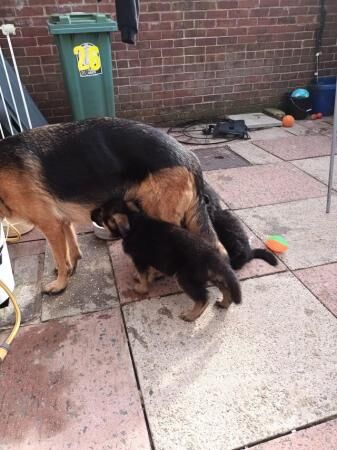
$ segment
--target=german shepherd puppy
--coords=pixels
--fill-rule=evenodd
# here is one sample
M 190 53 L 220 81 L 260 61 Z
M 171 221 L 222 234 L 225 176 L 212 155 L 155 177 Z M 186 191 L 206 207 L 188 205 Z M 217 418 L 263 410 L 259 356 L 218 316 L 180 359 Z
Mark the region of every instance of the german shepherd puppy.
M 198 159 L 170 136 L 150 126 L 124 119 L 96 118 L 76 122 L 46 126 L 34 129 L 0 141 L 0 217 L 18 216 L 31 222 L 41 230 L 48 240 L 54 255 L 58 275 L 56 279 L 43 288 L 46 293 L 58 293 L 66 288 L 69 275 L 74 271 L 81 256 L 72 222 L 89 223 L 91 211 L 111 198 L 139 200 L 145 212 L 150 216 L 179 225 L 184 221 L 191 232 L 201 235 L 224 252 L 222 245 L 218 241 L 208 216 L 203 197 L 203 178 Z
M 265 249 L 257 248 L 252 249 L 249 243 L 249 240 L 238 218 L 228 210 L 223 210 L 221 206 L 219 196 L 209 184 L 205 182 L 204 196 L 210 218 L 219 239 L 227 251 L 229 256 L 231 265 L 233 269 L 237 270 L 243 267 L 248 262 L 253 259 L 258 258 L 263 260 L 273 266 L 278 264 L 277 258 L 272 253 Z
M 148 285 L 152 280 L 151 268 L 170 276 L 175 275 L 180 286 L 195 302 L 194 308 L 181 314 L 182 319 L 188 321 L 194 321 L 202 314 L 208 304 L 207 282 L 211 281 L 219 288 L 223 295 L 222 301 L 217 303 L 220 307 L 228 308 L 231 302 L 241 303 L 241 291 L 239 282 L 234 272 L 231 268 L 227 260 L 215 247 L 196 235 L 181 227 L 159 220 L 151 218 L 138 209 L 133 202 L 116 201 L 112 200 L 92 212 L 92 220 L 100 225 L 104 225 L 111 229 L 116 224 L 123 238 L 123 250 L 131 257 L 139 275 L 139 280 L 135 287 L 136 291 L 143 294 L 148 292 Z M 228 296 L 227 285 L 230 293 L 230 299 Z

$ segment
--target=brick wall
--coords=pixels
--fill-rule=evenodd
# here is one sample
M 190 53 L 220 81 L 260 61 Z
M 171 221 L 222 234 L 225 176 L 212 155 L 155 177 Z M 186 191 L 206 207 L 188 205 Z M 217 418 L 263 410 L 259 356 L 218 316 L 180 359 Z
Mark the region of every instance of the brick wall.
M 115 89 L 118 115 L 143 120 L 150 123 L 178 122 L 185 119 L 220 116 L 229 112 L 255 110 L 260 106 L 277 105 L 281 95 L 290 88 L 305 85 L 312 77 L 314 70 L 314 37 L 318 24 L 319 0 L 186 0 L 182 1 L 162 0 L 141 0 L 140 28 L 137 45 L 129 46 L 121 43 L 119 32 L 113 35 L 113 49 Z M 93 0 L 80 0 L 72 2 L 65 0 L 0 0 L 0 19 L 4 22 L 15 23 L 18 27 L 18 33 L 13 42 L 23 80 L 32 96 L 51 123 L 70 119 L 70 110 L 65 92 L 56 49 L 46 27 L 46 19 L 51 13 L 74 11 L 114 13 L 114 0 L 103 0 L 99 3 Z M 320 71 L 322 75 L 337 74 L 337 0 L 326 0 L 327 15 L 323 43 Z

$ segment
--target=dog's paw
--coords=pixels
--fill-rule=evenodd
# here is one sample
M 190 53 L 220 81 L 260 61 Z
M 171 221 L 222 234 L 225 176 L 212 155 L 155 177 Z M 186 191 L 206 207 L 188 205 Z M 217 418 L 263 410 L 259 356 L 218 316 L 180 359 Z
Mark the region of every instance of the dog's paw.
M 51 295 L 54 295 L 59 294 L 65 290 L 67 286 L 67 284 L 62 283 L 57 280 L 54 280 L 43 287 L 42 292 L 43 293 Z

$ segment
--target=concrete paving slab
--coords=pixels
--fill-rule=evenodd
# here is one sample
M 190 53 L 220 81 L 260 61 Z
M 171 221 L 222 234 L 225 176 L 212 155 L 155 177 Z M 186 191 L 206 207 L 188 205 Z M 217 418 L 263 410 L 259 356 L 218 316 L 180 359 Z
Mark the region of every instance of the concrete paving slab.
M 213 147 L 205 146 L 205 148 L 201 148 L 193 150 L 193 151 L 200 161 L 201 167 L 203 171 L 207 171 L 219 169 L 226 169 L 236 167 L 242 167 L 250 165 L 248 161 L 243 158 L 232 151 L 228 145 Z
M 225 202 L 230 208 L 236 209 L 278 203 L 308 198 L 321 196 L 326 193 L 326 187 L 320 183 L 296 168 L 291 163 L 280 163 L 276 164 L 269 164 L 257 166 L 214 171 L 205 173 L 205 179 L 210 182 Z
M 20 242 L 13 244 L 8 244 L 8 249 L 11 261 L 18 257 L 36 255 L 45 253 L 46 245 L 46 240 L 37 240 L 39 241 Z
M 29 232 L 22 235 L 20 239 L 20 243 L 23 242 L 34 241 L 38 240 L 45 239 L 45 238 L 41 232 L 35 227 L 32 231 Z
M 29 256 L 23 256 L 15 259 L 12 267 L 14 275 L 15 283 L 14 295 L 20 307 L 22 319 L 22 323 L 30 322 L 40 317 L 41 313 L 41 304 L 40 281 L 42 270 L 42 259 L 41 255 L 33 255 Z M 6 328 L 13 325 L 15 321 L 15 313 L 11 301 L 9 306 L 0 310 L 0 328 Z
M 301 121 L 297 121 L 293 126 L 286 129 L 288 133 L 298 136 L 312 135 L 312 133 L 310 129 L 301 125 Z
M 326 214 L 325 210 L 326 204 L 326 197 L 310 199 L 288 203 L 261 207 L 242 210 L 237 212 L 239 216 L 253 231 L 260 239 L 264 240 L 268 235 L 275 234 L 279 234 L 284 236 L 288 242 L 289 248 L 284 254 L 280 255 L 281 260 L 289 267 L 293 270 L 320 265 L 337 261 L 336 240 L 337 206 L 337 199 L 334 195 L 332 199 L 331 210 L 330 214 Z
M 332 116 L 324 116 L 321 120 L 330 124 L 333 125 L 333 123 L 334 117 Z
M 329 122 L 321 120 L 301 120 L 300 124 L 308 129 L 309 129 L 312 134 L 321 134 L 325 135 L 332 136 L 332 126 Z
M 337 264 L 329 264 L 296 271 L 294 273 L 305 285 L 313 294 L 317 296 L 320 301 L 337 317 Z
M 13 344 L 12 350 L 1 367 L 0 378 L 0 393 L 1 415 L 0 428 L 1 442 L 0 447 L 7 450 L 111 449 L 126 450 L 134 449 L 150 450 L 146 427 L 119 308 L 107 312 L 85 315 L 22 328 Z
M 239 306 L 232 306 L 226 313 L 210 306 L 195 324 L 186 324 L 177 317 L 188 301 L 184 295 L 173 296 L 160 299 L 156 302 L 148 300 L 127 305 L 123 308 L 130 342 L 139 377 L 155 448 L 159 450 L 229 450 L 288 431 L 336 413 L 336 377 L 337 357 L 335 344 L 337 336 L 337 321 L 295 277 L 288 273 L 243 281 L 243 303 Z M 220 297 L 214 289 L 212 300 Z
M 278 157 L 284 160 L 293 160 L 321 156 L 329 155 L 331 151 L 331 140 L 329 137 L 320 135 L 311 135 L 309 136 L 292 136 L 285 138 L 281 138 L 277 140 L 257 140 L 254 142 L 257 146 Z
M 327 185 L 328 183 L 329 174 L 330 156 L 322 156 L 324 157 L 311 158 L 299 160 L 292 161 L 292 165 L 293 164 L 300 169 Z M 337 189 L 337 158 L 335 158 L 334 169 L 334 178 L 333 185 L 334 189 Z
M 295 432 L 283 437 L 252 447 L 253 450 L 336 450 L 337 446 L 337 420 L 333 420 L 302 430 Z
M 109 248 L 114 270 L 115 277 L 121 304 L 126 304 L 134 301 L 138 301 L 147 298 L 156 298 L 181 292 L 181 289 L 175 279 L 166 276 L 160 279 L 155 281 L 152 285 L 149 293 L 145 295 L 140 295 L 133 291 L 134 280 L 133 279 L 134 267 L 131 260 L 123 251 L 121 241 L 111 243 Z M 270 265 L 264 261 L 259 259 L 254 259 L 245 265 L 238 273 L 239 279 L 261 276 L 286 270 L 285 265 L 280 261 L 276 267 Z M 264 248 L 263 242 L 256 237 L 248 227 L 244 226 L 252 247 Z
M 261 149 L 253 144 L 247 142 L 243 142 L 237 141 L 239 142 L 234 142 L 229 145 L 232 150 L 248 161 L 253 165 L 262 164 L 268 164 L 272 163 L 281 162 L 280 159 Z
M 79 236 L 79 243 L 83 254 L 83 258 L 79 263 L 75 274 L 71 277 L 68 287 L 63 293 L 56 296 L 43 295 L 42 308 L 42 321 L 100 310 L 108 309 L 114 306 L 118 305 L 117 293 L 113 277 L 112 268 L 107 247 L 106 242 L 98 239 L 92 234 Z M 54 279 L 54 263 L 49 246 L 46 254 L 43 281 L 45 283 Z
M 279 128 L 274 128 L 258 130 L 250 131 L 249 133 L 251 141 L 254 142 L 257 140 L 273 140 L 277 139 L 288 138 L 289 136 L 287 129 L 277 127 Z
M 233 120 L 244 120 L 247 127 L 251 130 L 262 128 L 266 128 L 281 127 L 282 123 L 281 121 L 272 117 L 261 112 L 257 112 L 255 113 L 249 113 L 230 115 L 228 117 Z

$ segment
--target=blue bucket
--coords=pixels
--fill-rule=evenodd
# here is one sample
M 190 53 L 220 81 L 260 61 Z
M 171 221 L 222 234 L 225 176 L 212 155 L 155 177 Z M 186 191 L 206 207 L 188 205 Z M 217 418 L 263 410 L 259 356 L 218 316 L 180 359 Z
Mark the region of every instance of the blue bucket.
M 333 115 L 334 111 L 334 106 L 336 91 L 336 76 L 331 76 L 329 77 L 321 77 L 310 86 L 312 105 L 313 109 L 313 113 L 317 113 L 321 112 L 325 116 L 329 116 Z

